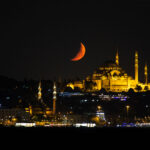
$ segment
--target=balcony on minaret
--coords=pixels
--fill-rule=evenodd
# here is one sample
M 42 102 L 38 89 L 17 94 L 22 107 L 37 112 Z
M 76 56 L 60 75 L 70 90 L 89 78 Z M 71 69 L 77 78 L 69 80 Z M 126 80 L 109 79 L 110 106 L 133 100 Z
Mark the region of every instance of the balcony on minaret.
M 147 64 L 145 63 L 144 73 L 145 77 L 145 83 L 147 86 L 148 82 L 148 75 L 147 68 Z
M 119 58 L 118 49 L 116 55 L 116 60 L 115 61 L 118 66 L 119 64 Z
M 41 94 L 42 89 L 41 86 L 41 82 L 39 82 L 38 91 L 38 99 L 39 101 L 42 97 L 42 92 Z
M 135 55 L 135 82 L 137 86 L 138 83 L 138 52 L 136 50 Z

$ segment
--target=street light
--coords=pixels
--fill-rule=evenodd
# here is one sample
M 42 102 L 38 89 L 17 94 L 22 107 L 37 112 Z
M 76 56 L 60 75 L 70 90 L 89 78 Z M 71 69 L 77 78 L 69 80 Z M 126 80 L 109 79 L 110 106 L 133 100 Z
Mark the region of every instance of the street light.
M 128 113 L 130 106 L 128 104 L 126 107 L 127 112 L 127 116 L 128 118 Z
M 97 109 L 100 110 L 101 108 L 101 106 L 97 106 Z

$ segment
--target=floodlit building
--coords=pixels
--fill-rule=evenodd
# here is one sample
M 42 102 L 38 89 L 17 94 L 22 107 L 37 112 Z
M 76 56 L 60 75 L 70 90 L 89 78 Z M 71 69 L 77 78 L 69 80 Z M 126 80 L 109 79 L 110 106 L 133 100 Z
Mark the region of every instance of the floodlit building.
M 139 86 L 141 89 L 141 91 L 145 91 L 148 89 L 150 89 L 150 83 L 148 83 L 148 78 L 147 67 L 147 63 L 145 66 L 144 71 L 145 79 L 145 83 L 140 83 L 138 77 L 138 53 L 136 50 L 135 55 L 135 76 L 134 78 L 130 76 L 120 67 L 119 62 L 119 55 L 117 50 L 115 61 L 108 61 L 106 62 L 96 70 L 94 72 L 92 75 L 87 76 L 85 80 L 80 81 L 76 81 L 73 83 L 68 83 L 67 86 L 72 88 L 73 90 L 76 86 L 77 87 L 85 91 L 90 91 L 88 92 L 94 91 L 98 91 L 102 89 L 103 87 L 106 91 L 119 92 L 125 91 L 127 92 L 131 87 L 134 91 L 138 91 Z M 137 87 L 138 85 L 138 89 Z
M 53 91 L 53 110 L 50 109 L 44 102 L 42 98 L 42 94 L 41 81 L 40 81 L 38 86 L 38 90 L 37 97 L 39 104 L 33 105 L 34 106 L 29 105 L 29 107 L 25 108 L 25 112 L 29 113 L 31 116 L 34 115 L 32 116 L 37 115 L 44 115 L 48 116 L 55 115 L 56 111 L 56 98 L 57 96 L 56 85 L 54 82 Z
M 5 122 L 3 123 L 9 124 L 9 122 L 15 122 L 19 120 L 20 121 L 29 121 L 30 119 L 30 118 L 29 114 L 24 111 L 24 110 L 16 108 L 12 108 L 14 109 L 0 109 L 0 122 Z

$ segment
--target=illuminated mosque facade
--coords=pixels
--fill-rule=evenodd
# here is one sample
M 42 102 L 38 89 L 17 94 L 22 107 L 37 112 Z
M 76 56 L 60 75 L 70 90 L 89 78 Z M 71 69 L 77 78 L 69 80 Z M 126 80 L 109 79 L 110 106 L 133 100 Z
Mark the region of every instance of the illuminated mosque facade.
M 147 64 L 145 64 L 144 73 L 145 79 L 145 83 L 141 83 L 139 82 L 138 73 L 138 53 L 136 50 L 135 55 L 135 78 L 133 78 L 130 76 L 120 67 L 119 62 L 119 56 L 118 51 L 117 51 L 115 59 L 115 62 L 111 61 L 108 61 L 103 65 L 96 70 L 94 72 L 92 75 L 87 76 L 85 80 L 79 81 L 74 81 L 73 83 L 69 83 L 68 82 L 67 87 L 71 87 L 73 90 L 76 86 L 77 87 L 84 91 L 98 91 L 102 89 L 102 88 L 106 90 L 106 91 L 117 92 L 123 92 L 123 91 L 127 92 L 128 90 L 132 88 L 135 92 L 139 90 L 138 89 L 137 87 L 141 87 L 141 90 L 139 91 L 145 91 L 149 89 L 150 89 L 150 83 L 148 83 L 148 75 Z M 95 83 L 91 86 L 90 90 L 87 90 L 86 85 L 87 82 L 90 82 Z

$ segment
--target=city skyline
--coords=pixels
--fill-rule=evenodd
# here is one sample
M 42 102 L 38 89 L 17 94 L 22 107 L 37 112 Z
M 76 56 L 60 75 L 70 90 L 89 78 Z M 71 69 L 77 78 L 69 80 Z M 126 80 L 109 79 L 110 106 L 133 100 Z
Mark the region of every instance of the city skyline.
M 148 18 L 150 4 L 146 1 L 140 1 L 123 3 L 115 2 L 102 2 L 99 4 L 86 2 L 86 4 L 82 3 L 78 4 L 79 3 L 41 3 L 38 1 L 34 3 L 30 3 L 22 1 L 15 3 L 4 4 L 1 14 L 2 19 L 1 28 L 2 33 L 1 36 L 0 74 L 6 76 L 19 80 L 23 80 L 24 78 L 41 79 L 39 78 L 48 79 L 52 79 L 61 77 L 64 78 L 74 78 L 79 77 L 83 78 L 89 74 L 107 60 L 114 60 L 116 51 L 118 48 L 120 59 L 120 65 L 132 76 L 134 76 L 134 60 L 132 59 L 136 50 L 139 52 L 139 68 L 143 69 L 146 61 L 148 66 L 148 73 L 150 64 L 149 57 L 150 53 L 149 36 L 150 31 Z M 79 51 L 81 41 L 86 46 L 86 52 L 85 56 L 80 62 L 71 62 L 70 59 Z M 144 79 L 143 71 L 139 72 L 139 78 Z
M 141 128 L 150 127 L 150 35 L 150 3 L 146 0 L 126 1 L 104 0 L 97 2 L 91 1 L 81 2 L 68 2 L 34 1 L 18 0 L 9 2 L 5 1 L 1 2 L 0 17 L 0 92 L 0 127 L 15 128 L 21 128 L 30 127 L 35 129 L 42 128 L 50 128 L 53 130 L 50 134 L 60 128 L 65 130 L 69 129 L 80 128 L 83 130 L 87 128 L 92 128 L 96 131 L 101 128 Z

